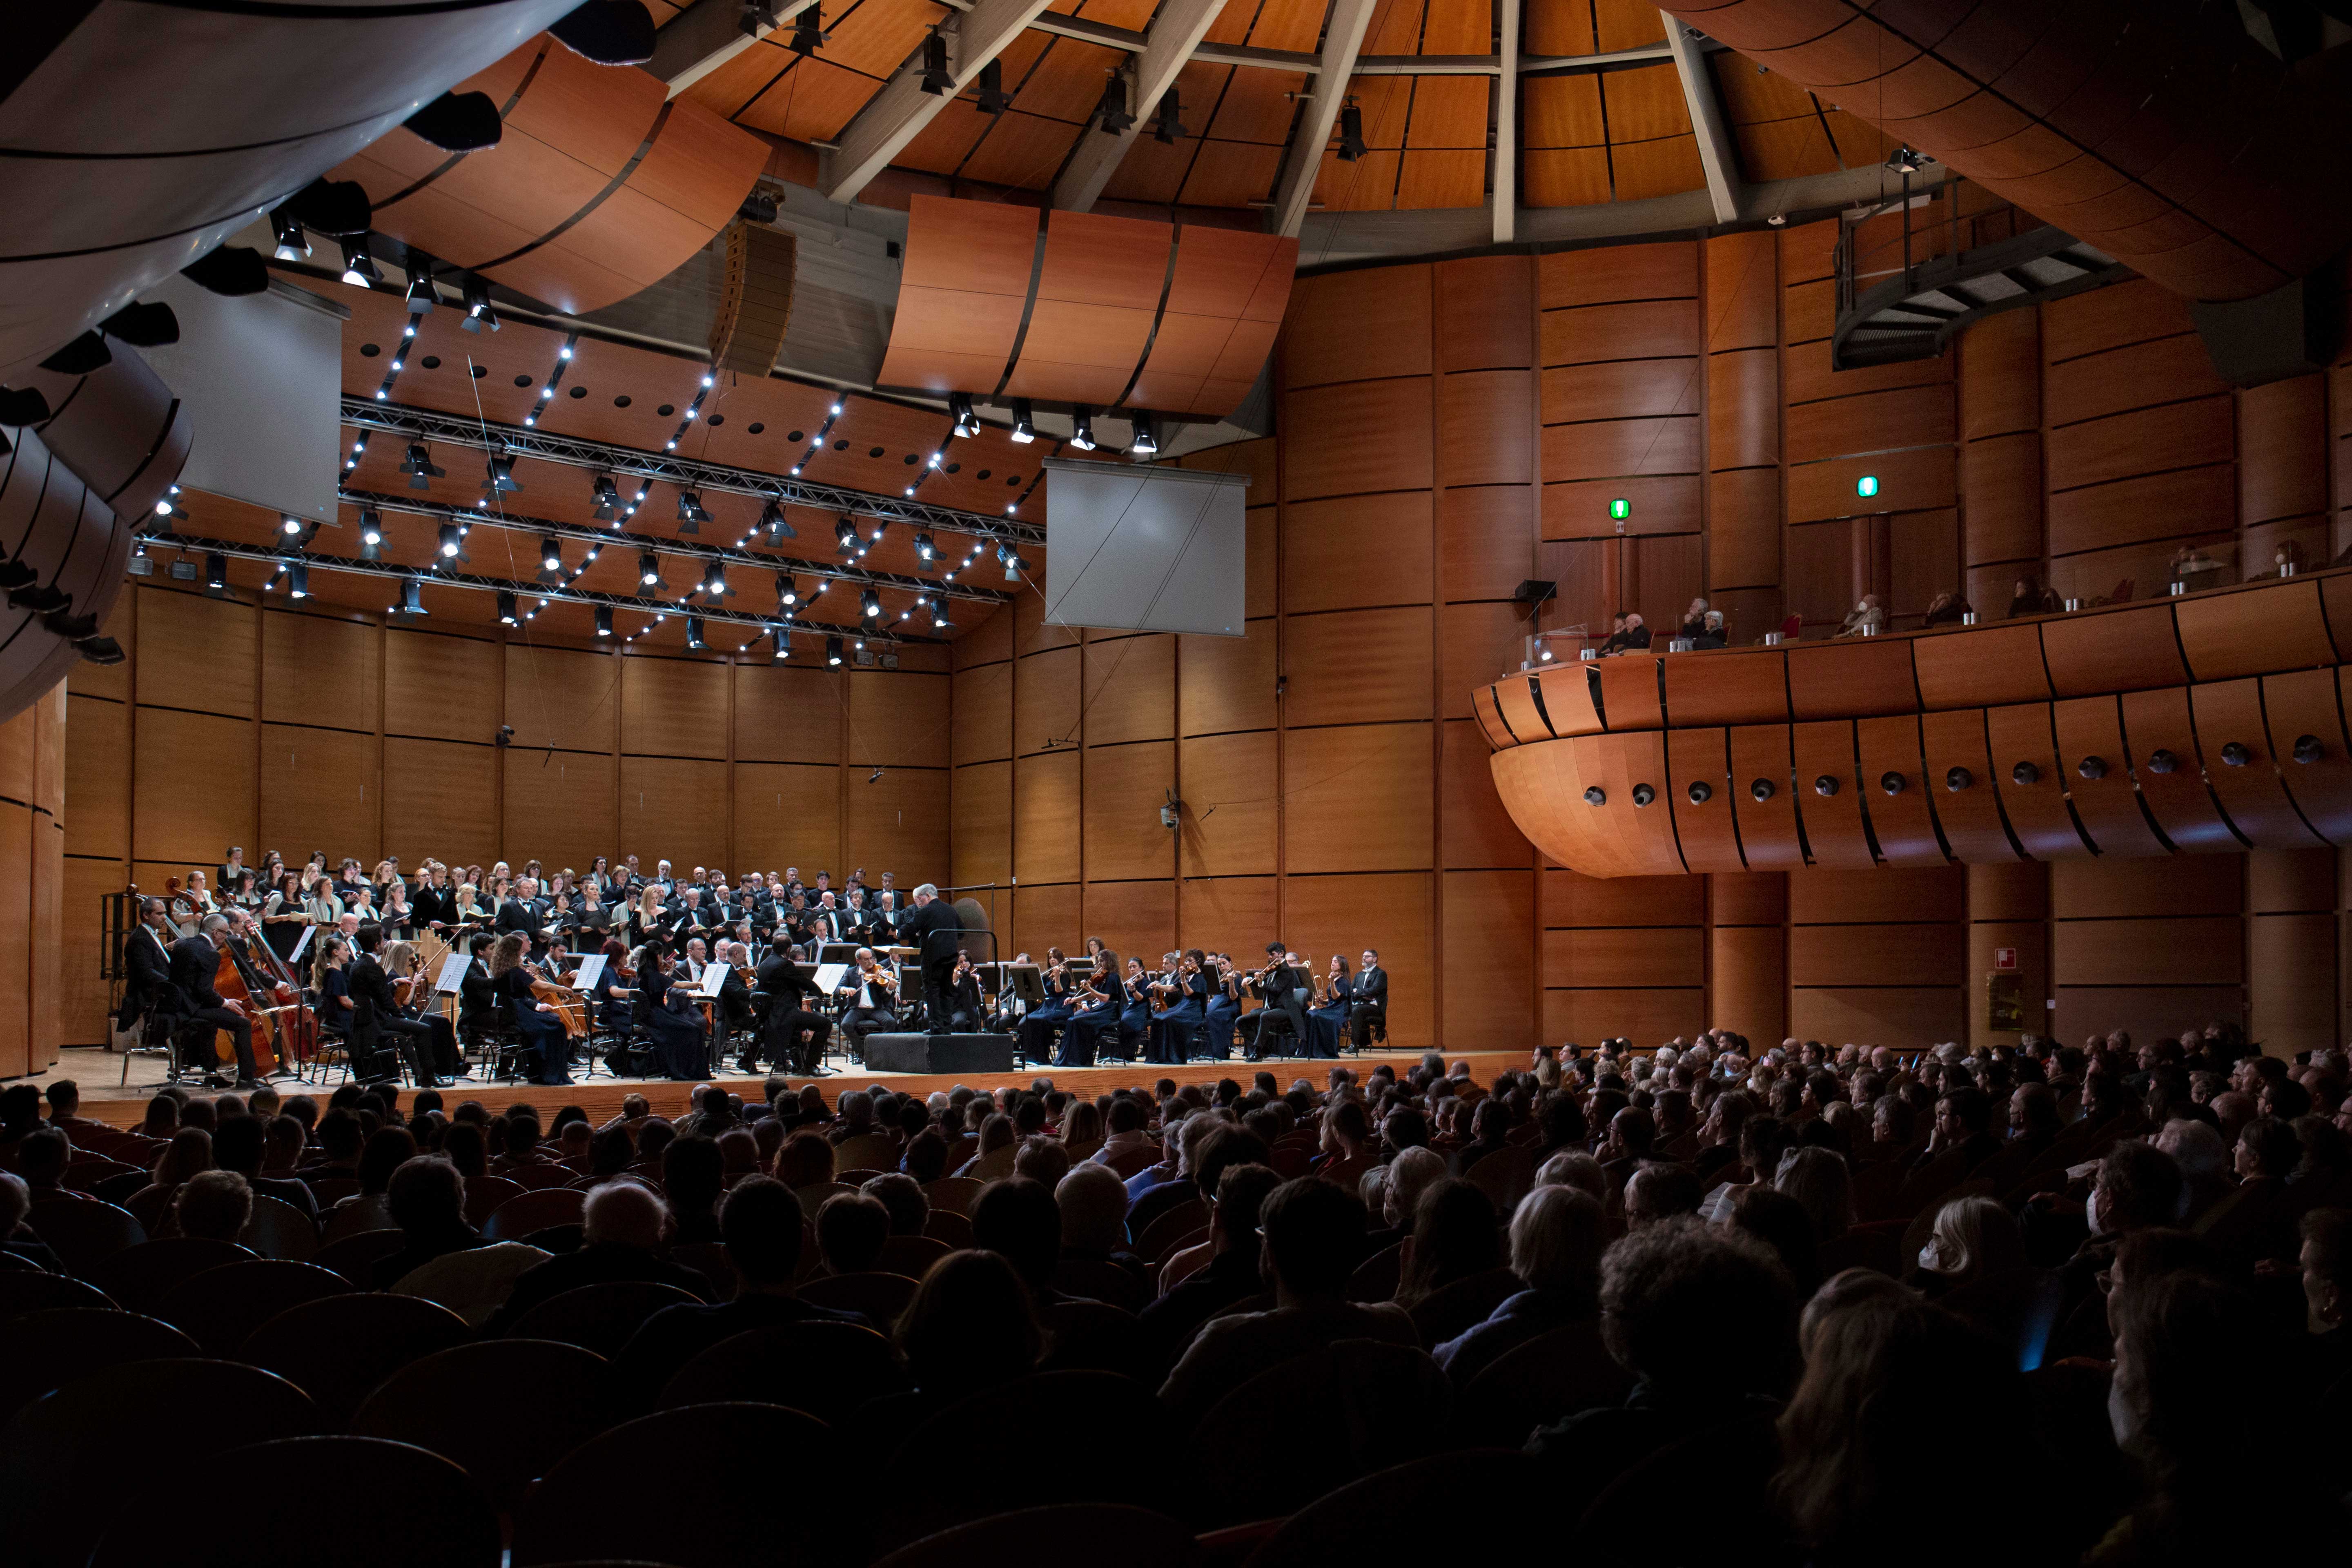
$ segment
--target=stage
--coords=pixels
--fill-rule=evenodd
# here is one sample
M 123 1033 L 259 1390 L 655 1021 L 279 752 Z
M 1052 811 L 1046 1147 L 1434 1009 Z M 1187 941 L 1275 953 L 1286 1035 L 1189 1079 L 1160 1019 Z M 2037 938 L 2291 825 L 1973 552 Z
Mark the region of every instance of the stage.
M 830 1102 L 847 1090 L 877 1087 L 925 1094 L 962 1085 L 982 1089 L 1048 1078 L 1057 1088 L 1093 1095 L 1123 1087 L 1148 1087 L 1162 1077 L 1182 1084 L 1210 1084 L 1229 1077 L 1246 1087 L 1258 1070 L 1271 1071 L 1283 1090 L 1301 1078 L 1320 1091 L 1331 1065 L 1345 1065 L 1361 1075 L 1386 1062 L 1402 1077 L 1420 1059 L 1420 1050 L 1385 1047 L 1339 1060 L 1276 1058 L 1262 1063 L 1197 1061 L 1180 1068 L 1141 1062 L 1069 1069 L 1017 1065 L 1008 1071 L 947 1073 L 889 1072 L 844 1065 L 821 1079 L 785 1077 L 794 1091 L 814 1081 Z M 449 1105 L 476 1100 L 495 1111 L 520 1101 L 530 1103 L 546 1114 L 563 1105 L 578 1104 L 598 1121 L 619 1113 L 625 1096 L 643 1094 L 656 1115 L 682 1115 L 697 1082 L 717 1083 L 752 1100 L 762 1097 L 765 1076 L 726 1071 L 698 1081 L 576 1077 L 573 1086 L 558 1088 L 466 1079 L 441 1091 Z M 135 1126 L 165 1075 L 161 1058 L 133 1057 L 127 1085 L 116 1082 L 123 1065 L 121 1057 L 98 1047 L 69 1048 L 47 1073 L 15 1080 L 44 1087 L 59 1079 L 73 1079 L 81 1091 L 81 1115 L 118 1127 Z M 1489 1082 L 1496 1072 L 1527 1067 L 1527 1052 L 1485 1051 L 1449 1056 L 1448 1062 L 1466 1061 L 1478 1082 Z M 339 1068 L 322 1083 L 289 1077 L 271 1080 L 282 1095 L 310 1094 L 324 1098 L 342 1080 Z

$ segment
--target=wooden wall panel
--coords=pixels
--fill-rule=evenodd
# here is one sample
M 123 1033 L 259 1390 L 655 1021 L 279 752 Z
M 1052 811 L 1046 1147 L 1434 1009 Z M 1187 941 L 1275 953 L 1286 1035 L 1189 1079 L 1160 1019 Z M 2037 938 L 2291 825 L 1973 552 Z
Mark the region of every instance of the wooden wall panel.
M 1764 1049 L 1763 1041 L 1778 1042 L 1786 1028 L 1787 962 L 1784 932 L 1778 924 L 1759 926 L 1717 925 L 1709 933 L 1712 1005 L 1707 1023 L 1748 1034 Z
M 1282 372 L 1287 387 L 1307 387 L 1431 374 L 1432 368 L 1433 270 L 1427 264 L 1302 277 L 1294 286 L 1285 323 Z
M 734 667 L 734 754 L 738 760 L 832 763 L 843 762 L 842 721 L 845 674 L 834 670 L 753 662 Z M 624 735 L 623 747 L 631 750 L 642 749 Z
M 1179 639 L 1179 658 L 1182 675 L 1179 694 L 1179 718 L 1181 733 L 1188 736 L 1269 728 L 1276 722 L 1276 637 L 1275 624 L 1270 621 L 1251 623 L 1244 638 L 1189 635 Z
M 1288 395 L 1283 405 L 1284 430 L 1290 432 L 1283 458 L 1284 501 L 1428 488 L 1433 481 L 1433 434 L 1430 417 L 1432 389 L 1424 377 L 1329 386 Z
M 2208 984 L 2234 985 L 2244 978 L 2240 921 L 2231 917 L 2151 917 L 2106 921 L 2060 920 L 2053 930 L 2055 968 L 2062 984 L 2148 986 Z
M 1530 1037 L 1536 1026 L 1534 879 L 1531 869 L 1447 872 L 1443 879 L 1442 923 L 1445 968 L 1442 1037 L 1456 1042 L 1476 1039 L 1517 1040 Z M 1350 953 L 1351 968 L 1360 953 Z
M 1547 988 L 1543 1000 L 1543 1038 L 1549 1043 L 1596 1047 L 1606 1038 L 1625 1038 L 1642 1046 L 1654 1046 L 1679 1035 L 1686 1037 L 1704 1026 L 1706 993 L 1698 987 L 1631 990 Z
M 496 806 L 497 752 L 491 746 L 404 737 L 387 737 L 383 745 L 383 786 L 387 802 L 395 803 L 385 822 L 385 848 L 412 867 L 429 856 L 454 866 L 478 862 L 487 868 L 500 856 Z M 679 850 L 659 842 L 632 843 L 624 838 L 622 853 L 639 853 L 648 865 L 665 852 L 676 857 Z
M 1020 882 L 1076 882 L 1080 874 L 1080 840 L 1074 828 L 1080 819 L 1079 753 L 1073 750 L 1023 759 L 1014 764 L 1013 785 L 1014 877 Z
M 1059 946 L 1070 956 L 1083 952 L 1085 937 L 1093 933 L 1084 931 L 1081 920 L 1081 889 L 1076 883 L 1032 886 L 1024 882 L 1018 889 L 1013 901 L 1011 951 L 1027 951 L 1040 963 L 1045 962 L 1047 947 Z
M 373 732 L 378 716 L 377 631 L 373 626 L 306 614 L 266 612 L 260 617 L 262 653 L 262 718 L 272 722 L 304 724 Z
M 249 721 L 143 707 L 137 715 L 137 748 L 132 759 L 134 844 L 139 858 L 215 868 L 230 844 L 255 847 L 257 776 L 254 728 Z
M 1285 617 L 1283 673 L 1288 677 L 1283 720 L 1290 726 L 1368 723 L 1431 718 L 1435 711 L 1432 613 L 1428 608 L 1408 607 L 1355 614 Z
M 1087 936 L 1098 936 L 1123 959 L 1139 958 L 1148 971 L 1157 969 L 1164 953 L 1172 949 L 1176 941 L 1175 884 L 1171 880 L 1161 879 L 1087 883 L 1082 890 L 1082 921 Z
M 1172 739 L 1175 733 L 1175 696 L 1177 638 L 1171 634 L 1106 639 L 1091 633 L 1085 653 L 1086 709 L 1085 739 L 1088 746 L 1121 744 L 1139 741 Z
M 1437 434 L 1444 454 L 1444 472 L 1447 483 L 1471 485 L 1527 483 L 1533 478 L 1533 443 L 1529 428 L 1536 392 L 1524 370 L 1457 373 L 1439 378 Z
M 131 707 L 125 703 L 76 694 L 69 697 L 66 724 L 66 795 L 71 807 L 65 818 L 68 854 L 121 861 L 129 858 L 131 838 Z
M 1432 726 L 1427 723 L 1390 723 L 1288 731 L 1284 739 L 1284 867 L 1292 877 L 1308 873 L 1430 868 L 1433 823 Z
M 529 853 L 551 868 L 568 868 L 585 872 L 598 855 L 613 857 L 619 834 L 617 812 L 618 768 L 612 753 L 551 751 L 525 753 L 517 749 L 507 753 L 503 771 L 503 844 L 518 847 L 530 846 Z M 746 857 L 739 836 L 738 851 L 730 877 L 757 862 Z
M 1706 943 L 1704 931 L 1696 926 L 1643 930 L 1589 928 L 1549 931 L 1545 933 L 1543 974 L 1548 986 L 1581 985 L 1612 988 L 1698 986 L 1704 982 Z
M 955 884 L 968 886 L 989 883 L 1010 884 L 1013 874 L 1012 840 L 1012 763 L 1000 762 L 961 766 L 953 773 L 950 820 L 951 867 L 949 874 Z M 739 779 L 739 797 L 744 786 Z
M 2248 1005 L 2250 1030 L 2263 1044 L 2265 1054 L 2284 1055 L 2331 1047 L 2336 1042 L 2337 985 L 2336 917 L 2331 913 L 2261 914 L 2248 922 Z
M 373 866 L 379 854 L 377 823 L 380 807 L 378 743 L 376 735 L 266 722 L 261 728 L 259 757 L 257 848 L 248 844 L 248 863 L 257 863 L 268 847 L 278 847 L 291 863 L 317 849 L 326 849 L 332 859 L 348 853 Z M 404 854 L 405 867 L 417 864 Z
M 1086 757 L 1081 823 L 1085 872 L 1089 882 L 1173 876 L 1177 834 L 1160 825 L 1159 813 L 1177 784 L 1176 747 L 1171 742 L 1148 742 L 1118 746 L 1090 748 Z
M 1377 950 L 1391 975 L 1388 1027 L 1391 1039 L 1407 1042 L 1433 1039 L 1435 1019 L 1433 998 L 1434 968 L 1430 958 L 1433 895 L 1432 879 L 1427 874 L 1324 876 L 1301 876 L 1294 872 L 1284 879 L 1282 940 L 1300 952 L 1360 954 L 1366 947 Z M 1247 963 L 1242 952 L 1235 951 L 1236 962 Z
M 1181 794 L 1185 803 L 1180 836 L 1181 874 L 1188 878 L 1223 878 L 1254 873 L 1277 864 L 1281 805 L 1276 734 L 1266 731 L 1191 738 L 1182 742 L 1179 758 Z
M 1025 757 L 1061 743 L 1076 742 L 1081 712 L 1081 656 L 1079 648 L 1072 647 L 1024 656 L 1013 663 L 1013 749 L 1015 756 Z
M 259 635 L 259 611 L 250 605 L 189 594 L 151 590 L 139 593 L 135 671 L 137 700 L 139 703 L 248 718 L 257 711 L 255 673 Z
M 853 671 L 847 677 L 849 698 L 847 761 L 853 769 L 878 766 L 943 767 L 950 762 L 950 677 L 904 672 Z
M 1241 963 L 1262 954 L 1263 944 L 1280 934 L 1277 909 L 1279 880 L 1272 876 L 1204 878 L 1186 880 L 1180 885 L 1181 918 L 1179 939 L 1185 947 L 1230 952 Z
M 730 814 L 726 764 L 722 762 L 668 757 L 624 755 L 619 762 L 619 832 L 622 854 L 636 854 L 646 866 L 664 857 L 677 866 L 726 864 Z
M 1865 1046 L 1910 1044 L 1957 1040 L 1965 1037 L 1964 1002 L 1960 986 L 1947 987 L 1794 987 L 1790 996 L 1790 1034 L 1801 1038 L 1817 1039 L 1833 1047 L 1851 1043 Z
M 652 756 L 724 760 L 729 749 L 730 698 L 727 666 L 713 660 L 634 658 L 625 659 L 622 684 L 622 748 L 625 753 Z
M 1798 986 L 1957 986 L 1961 983 L 1966 948 L 1963 933 L 1957 924 L 1881 923 L 1870 925 L 1795 925 L 1790 931 L 1790 969 L 1792 984 Z
M 1442 865 L 1450 869 L 1527 866 L 1533 851 L 1501 804 L 1488 763 L 1488 749 L 1472 723 L 1453 720 L 1442 725 L 1443 757 L 1438 805 Z
M 1009 758 L 1012 753 L 1013 666 L 1008 661 L 956 671 L 951 692 L 951 761 L 957 767 Z M 739 732 L 741 712 L 739 697 Z M 739 755 L 743 754 L 739 739 Z
M 947 770 L 893 766 L 871 783 L 854 773 L 845 789 L 844 856 L 850 871 L 865 870 L 868 881 L 877 881 L 883 871 L 895 873 L 897 885 L 906 889 L 935 878 L 950 864 L 950 787 Z
M 1532 258 L 1514 255 L 1450 260 L 1436 265 L 1433 279 L 1436 370 L 1452 372 L 1528 366 L 1533 363 L 1536 265 Z M 1402 352 L 1392 344 L 1385 352 Z
M 1432 492 L 1423 489 L 1284 506 L 1284 609 L 1290 614 L 1427 603 L 1433 598 L 1433 529 Z
M 0 909 L 0 1073 L 12 1078 L 33 1072 L 34 1032 L 30 998 L 35 971 L 32 889 L 37 816 L 28 805 L 0 799 L 0 883 L 15 892 Z
M 505 649 L 505 721 L 515 729 L 513 746 L 611 753 L 617 747 L 622 658 L 607 653 L 593 653 L 512 642 Z
M 440 634 L 387 628 L 383 634 L 384 730 L 386 733 L 478 742 L 490 742 L 499 722 L 498 705 L 503 694 L 500 647 L 497 643 Z

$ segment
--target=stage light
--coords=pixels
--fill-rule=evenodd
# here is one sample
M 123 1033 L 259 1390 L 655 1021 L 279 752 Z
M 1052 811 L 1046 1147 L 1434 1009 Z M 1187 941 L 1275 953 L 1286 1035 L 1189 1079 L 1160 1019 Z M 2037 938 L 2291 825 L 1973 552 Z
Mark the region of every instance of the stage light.
M 826 662 L 829 667 L 837 667 L 843 662 L 843 639 L 836 635 L 826 638 Z
M 503 625 L 512 626 L 520 624 L 516 598 L 514 592 L 502 590 L 497 594 L 498 618 Z
M 932 96 L 953 95 L 955 84 L 949 68 L 949 54 L 945 37 L 935 30 L 925 39 L 922 48 L 923 64 L 919 84 L 922 91 Z
M 307 565 L 296 563 L 288 570 L 289 596 L 297 600 L 308 597 L 308 585 Z
M 713 559 L 709 565 L 702 585 L 705 595 L 713 598 L 723 596 L 728 591 L 722 563 Z
M 494 332 L 499 330 L 499 319 L 489 301 L 486 285 L 477 281 L 465 284 L 461 292 L 467 311 L 459 323 L 467 331 L 478 332 L 486 327 Z
M 437 302 L 437 293 L 433 282 L 429 264 L 413 258 L 415 263 L 409 278 L 406 292 L 406 308 L 412 318 L 430 312 Z
M 1127 92 L 1125 78 L 1114 73 L 1107 83 L 1096 112 L 1096 119 L 1101 129 L 1111 134 L 1121 134 L 1136 123 L 1134 116 L 1127 111 Z
M 1886 171 L 1906 175 L 1921 173 L 1927 165 L 1934 161 L 1929 155 L 1919 153 L 1906 144 L 1898 147 L 1885 162 Z
M 822 7 L 812 4 L 798 13 L 793 20 L 793 35 L 788 47 L 792 51 L 805 57 L 817 51 L 825 40 L 825 34 L 822 26 Z
M 370 545 L 380 544 L 383 537 L 380 514 L 373 508 L 362 508 L 360 514 L 361 537 L 363 542 Z
M 688 616 L 687 621 L 686 648 L 690 651 L 706 651 L 703 619 L 698 616 Z
M 595 635 L 601 637 L 610 637 L 613 633 L 613 610 L 611 606 L 597 606 L 595 612 Z
M 426 614 L 421 600 L 421 581 L 411 576 L 403 580 L 401 603 L 396 606 L 398 613 L 418 616 Z
M 780 501 L 772 498 L 765 502 L 757 527 L 767 531 L 769 543 L 772 546 L 780 545 L 784 540 L 797 537 L 797 531 L 791 524 Z
M 933 607 L 932 617 L 932 626 L 934 631 L 944 632 L 950 629 L 951 626 L 945 605 L 943 603 Z
M 459 554 L 461 533 L 457 524 L 445 522 L 438 528 L 438 552 L 444 558 L 453 558 Z
M 551 535 L 542 542 L 542 571 L 551 574 L 562 573 L 563 563 L 559 542 Z
M 779 662 L 789 658 L 789 633 L 785 626 L 779 625 L 770 628 L 773 645 L 772 658 Z
M 777 582 L 779 605 L 787 607 L 795 606 L 801 602 L 793 574 L 786 573 L 779 575 Z
M 992 117 L 1001 115 L 1012 103 L 1011 97 L 1003 90 L 1003 69 L 1001 60 L 992 58 L 982 68 L 977 81 L 977 106 L 980 111 Z
M 1159 449 L 1151 416 L 1148 414 L 1139 413 L 1133 416 L 1133 439 L 1130 450 L 1135 456 L 1155 456 Z
M 881 606 L 877 593 L 870 588 L 864 591 L 861 596 L 861 611 L 863 617 L 870 619 L 878 617 L 881 613 Z
M 409 477 L 409 489 L 423 491 L 430 489 L 429 480 L 446 477 L 446 471 L 432 463 L 428 447 L 422 444 L 408 444 L 404 459 L 396 470 Z
M 949 395 L 948 403 L 953 420 L 953 434 L 959 437 L 970 437 L 977 435 L 981 427 L 971 396 L 967 393 L 954 392 Z
M 704 508 L 697 492 L 689 490 L 680 490 L 677 501 L 677 518 L 680 525 L 678 531 L 682 534 L 698 534 L 700 523 L 711 521 L 711 515 Z
M 355 237 L 341 243 L 345 264 L 340 279 L 344 284 L 366 287 L 381 281 L 381 272 L 369 254 L 363 238 Z
M 931 562 L 936 556 L 935 542 L 929 531 L 917 531 L 913 540 L 914 547 L 920 560 L 926 563 Z
M 639 567 L 641 585 L 656 586 L 660 582 L 660 570 L 658 559 L 654 552 L 641 552 Z
M 312 253 L 303 226 L 292 214 L 289 206 L 282 205 L 271 210 L 268 215 L 276 242 L 274 253 L 276 258 L 282 261 L 295 261 L 307 258 Z
M 1178 90 L 1172 87 L 1161 97 L 1151 130 L 1155 140 L 1165 145 L 1171 145 L 1189 133 L 1181 120 L 1181 107 Z
M 205 581 L 207 589 L 217 593 L 226 588 L 226 556 L 217 553 L 208 553 L 205 558 Z
M 1340 162 L 1352 163 L 1361 158 L 1368 149 L 1362 134 L 1361 110 L 1351 102 L 1343 106 L 1339 117 L 1339 129 L 1337 156 Z
M 594 517 L 598 521 L 617 521 L 621 504 L 616 484 L 610 476 L 598 475 L 593 481 Z
M 281 514 L 281 531 L 288 535 L 299 533 L 302 527 L 302 520 L 289 514 Z
M 523 488 L 511 477 L 515 459 L 511 456 L 493 455 L 486 459 L 486 490 L 493 492 L 518 492 Z
M 837 521 L 835 534 L 837 545 L 840 550 L 845 552 L 854 551 L 857 547 L 858 537 L 854 522 L 845 515 Z
M 1090 412 L 1086 405 L 1075 405 L 1073 412 L 1073 434 L 1069 443 L 1074 448 L 1083 451 L 1093 451 L 1098 447 L 1092 431 Z
M 1034 423 L 1033 406 L 1029 399 L 1016 399 L 1013 401 L 1013 419 L 1011 439 L 1016 443 L 1027 444 L 1034 441 L 1036 434 Z

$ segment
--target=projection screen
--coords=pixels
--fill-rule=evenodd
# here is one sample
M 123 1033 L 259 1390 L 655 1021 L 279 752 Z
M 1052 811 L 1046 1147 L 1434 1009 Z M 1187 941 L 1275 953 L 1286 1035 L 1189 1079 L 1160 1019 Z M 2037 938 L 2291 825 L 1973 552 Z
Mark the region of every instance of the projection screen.
M 1063 626 L 1239 637 L 1244 636 L 1246 475 L 1167 467 L 1046 458 L 1048 533 L 1044 591 L 1046 622 Z

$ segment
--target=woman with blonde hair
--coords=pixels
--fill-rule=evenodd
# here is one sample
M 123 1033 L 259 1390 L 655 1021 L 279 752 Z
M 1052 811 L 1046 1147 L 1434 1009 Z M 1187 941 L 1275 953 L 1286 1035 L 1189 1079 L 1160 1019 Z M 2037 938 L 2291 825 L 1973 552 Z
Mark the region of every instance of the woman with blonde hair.
M 1917 1274 L 1910 1282 L 1932 1298 L 1946 1295 L 1966 1285 L 2027 1267 L 2027 1258 L 2018 1222 L 1999 1201 L 1982 1194 L 1949 1201 L 1937 1211 L 1929 1238 L 1917 1256 Z
M 1810 1145 L 1788 1151 L 1780 1159 L 1772 1185 L 1802 1204 L 1813 1224 L 1817 1242 L 1825 1244 L 1842 1237 L 1853 1223 L 1851 1178 L 1845 1160 L 1831 1149 Z

